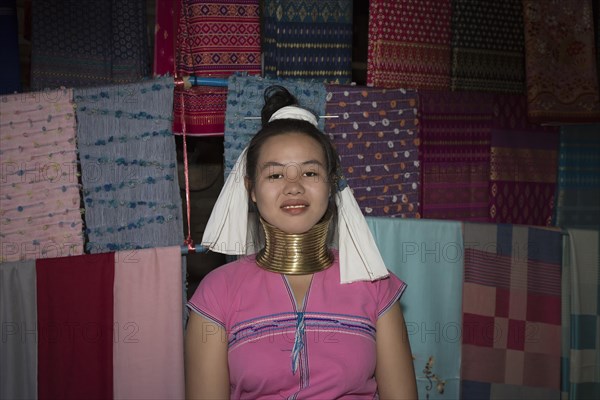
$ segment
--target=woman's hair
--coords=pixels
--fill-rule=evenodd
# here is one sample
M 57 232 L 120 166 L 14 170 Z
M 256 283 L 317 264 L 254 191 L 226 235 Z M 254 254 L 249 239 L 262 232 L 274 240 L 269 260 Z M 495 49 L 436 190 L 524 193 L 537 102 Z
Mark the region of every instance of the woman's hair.
M 323 151 L 326 163 L 326 174 L 331 194 L 328 207 L 335 219 L 337 218 L 337 209 L 334 198 L 338 190 L 338 184 L 340 173 L 339 157 L 330 139 L 314 125 L 307 121 L 295 119 L 279 119 L 269 122 L 270 118 L 275 112 L 283 107 L 292 105 L 299 107 L 297 99 L 284 87 L 278 85 L 274 85 L 267 88 L 264 93 L 265 103 L 261 111 L 262 128 L 258 132 L 251 140 L 248 146 L 246 165 L 246 172 L 247 188 L 249 193 L 254 189 L 257 173 L 257 164 L 263 144 L 271 137 L 292 133 L 304 135 L 318 142 Z M 336 226 L 336 219 L 330 225 L 330 239 L 335 232 L 331 229 Z M 256 217 L 258 217 L 258 211 L 252 201 L 250 209 L 255 211 Z M 257 250 L 260 244 L 255 242 Z

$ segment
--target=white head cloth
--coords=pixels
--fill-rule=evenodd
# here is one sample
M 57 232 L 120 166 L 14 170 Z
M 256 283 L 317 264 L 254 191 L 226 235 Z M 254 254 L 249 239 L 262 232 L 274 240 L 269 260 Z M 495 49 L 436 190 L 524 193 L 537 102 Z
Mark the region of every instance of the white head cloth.
M 337 230 L 339 241 L 338 245 L 340 268 L 340 283 L 349 283 L 357 281 L 372 281 L 386 277 L 389 273 L 385 265 L 364 217 L 354 197 L 350 188 L 347 186 L 336 194 L 336 202 L 338 210 L 338 223 Z M 244 180 L 245 175 L 247 146 L 240 155 L 228 177 L 211 213 L 202 240 L 202 245 L 212 251 L 232 255 L 252 254 L 255 250 L 252 243 L 248 241 L 249 236 L 248 217 L 248 203 L 249 199 Z M 289 118 L 305 120 L 316 126 L 317 122 L 313 114 L 299 107 L 289 106 L 281 109 L 274 113 L 269 122 L 275 119 Z M 279 118 L 274 117 L 279 113 Z

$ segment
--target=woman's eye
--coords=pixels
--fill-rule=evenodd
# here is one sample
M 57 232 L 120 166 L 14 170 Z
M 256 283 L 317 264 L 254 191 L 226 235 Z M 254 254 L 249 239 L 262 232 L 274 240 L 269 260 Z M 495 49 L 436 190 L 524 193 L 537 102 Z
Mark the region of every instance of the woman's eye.
M 272 180 L 276 179 L 280 179 L 284 177 L 283 176 L 282 174 L 272 174 L 268 176 L 268 179 Z
M 309 177 L 314 177 L 318 176 L 318 173 L 313 171 L 309 171 L 304 173 L 304 176 Z

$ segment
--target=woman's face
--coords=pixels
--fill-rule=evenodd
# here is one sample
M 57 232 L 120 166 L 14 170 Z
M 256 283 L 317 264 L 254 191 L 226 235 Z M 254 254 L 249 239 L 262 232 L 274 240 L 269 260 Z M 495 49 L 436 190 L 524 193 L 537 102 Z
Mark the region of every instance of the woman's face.
M 287 233 L 304 233 L 313 227 L 323 216 L 327 210 L 330 191 L 329 187 L 326 162 L 324 152 L 319 143 L 308 136 L 298 133 L 289 133 L 275 136 L 267 139 L 261 147 L 257 165 L 255 184 L 251 192 L 252 199 L 256 204 L 262 218 L 272 225 Z

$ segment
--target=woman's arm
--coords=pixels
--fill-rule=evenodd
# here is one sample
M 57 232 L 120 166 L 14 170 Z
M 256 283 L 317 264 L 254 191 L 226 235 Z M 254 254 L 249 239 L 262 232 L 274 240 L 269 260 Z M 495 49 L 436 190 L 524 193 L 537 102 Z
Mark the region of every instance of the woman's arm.
M 211 321 L 191 311 L 187 328 L 185 342 L 185 366 L 186 388 L 186 399 L 229 399 L 229 377 L 227 353 L 227 337 L 223 328 Z
M 411 350 L 404 319 L 399 303 L 397 302 L 379 318 L 376 325 L 376 347 L 377 351 L 376 378 L 380 399 L 417 399 L 416 381 Z

